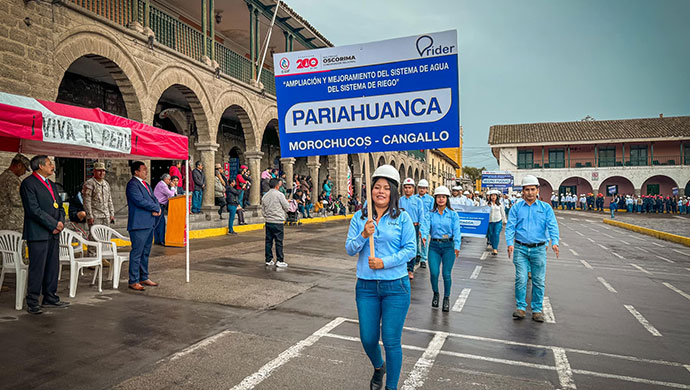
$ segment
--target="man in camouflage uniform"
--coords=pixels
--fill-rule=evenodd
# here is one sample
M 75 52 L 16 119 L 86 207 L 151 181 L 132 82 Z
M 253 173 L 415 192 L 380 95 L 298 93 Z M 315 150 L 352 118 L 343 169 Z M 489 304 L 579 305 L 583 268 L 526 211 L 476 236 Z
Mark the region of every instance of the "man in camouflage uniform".
M 21 183 L 20 177 L 24 175 L 28 170 L 30 166 L 29 159 L 21 154 L 16 154 L 12 160 L 10 165 L 0 176 L 0 214 L 3 218 L 0 218 L 0 230 L 8 230 L 22 232 L 24 219 L 24 213 L 19 190 Z M 1 291 L 9 291 L 9 288 L 2 286 Z
M 86 181 L 84 185 L 83 203 L 87 216 L 87 221 L 89 228 L 95 224 L 109 226 L 109 224 L 115 222 L 115 212 L 109 183 L 105 179 L 106 170 L 104 162 L 96 162 L 94 165 L 94 176 Z M 95 249 L 89 248 L 89 255 L 95 255 Z M 94 240 L 90 234 L 89 240 Z

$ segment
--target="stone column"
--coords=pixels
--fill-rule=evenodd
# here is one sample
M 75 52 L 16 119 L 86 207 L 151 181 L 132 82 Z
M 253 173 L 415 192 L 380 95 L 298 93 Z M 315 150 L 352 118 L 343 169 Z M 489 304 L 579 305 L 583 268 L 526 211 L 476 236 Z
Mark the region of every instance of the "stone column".
M 203 194 L 202 207 L 205 210 L 211 210 L 215 208 L 214 189 L 214 184 L 215 180 L 214 171 L 215 153 L 218 148 L 218 144 L 211 142 L 199 142 L 195 144 L 197 152 L 200 154 L 200 160 L 204 167 L 204 174 L 206 183 Z M 190 162 L 190 164 L 195 164 L 195 162 Z
M 313 185 L 312 192 L 313 199 L 316 199 L 321 192 L 320 184 L 319 179 L 319 173 L 320 163 L 316 162 L 307 162 L 307 166 L 309 169 L 309 175 L 311 176 Z
M 359 195 L 361 198 L 361 189 L 363 174 L 361 173 L 354 173 L 352 174 L 353 180 L 353 191 L 354 195 Z
M 261 167 L 261 160 L 264 153 L 259 151 L 254 152 L 245 152 L 245 158 L 247 159 L 249 168 L 251 173 L 252 185 L 250 189 L 249 200 L 250 206 L 259 208 L 257 207 L 260 205 Z
M 295 158 L 281 158 L 281 162 L 283 165 L 283 169 L 286 175 L 286 184 L 285 182 L 286 189 L 291 190 L 293 187 L 293 178 L 294 170 Z
M 635 196 L 640 196 L 642 192 L 642 189 L 640 188 L 635 188 L 634 190 Z M 606 188 L 603 189 L 606 190 Z

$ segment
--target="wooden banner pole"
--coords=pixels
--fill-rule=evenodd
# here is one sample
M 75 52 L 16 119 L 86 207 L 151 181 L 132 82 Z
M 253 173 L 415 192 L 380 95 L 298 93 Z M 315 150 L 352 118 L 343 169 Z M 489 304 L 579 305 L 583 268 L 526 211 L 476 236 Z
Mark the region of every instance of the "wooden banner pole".
M 367 213 L 368 217 L 367 220 L 373 220 L 372 205 L 372 183 L 370 172 L 370 154 L 366 152 L 365 157 L 365 176 L 364 181 L 365 185 L 365 189 L 367 197 Z M 370 257 L 375 257 L 374 238 L 373 235 L 369 235 Z

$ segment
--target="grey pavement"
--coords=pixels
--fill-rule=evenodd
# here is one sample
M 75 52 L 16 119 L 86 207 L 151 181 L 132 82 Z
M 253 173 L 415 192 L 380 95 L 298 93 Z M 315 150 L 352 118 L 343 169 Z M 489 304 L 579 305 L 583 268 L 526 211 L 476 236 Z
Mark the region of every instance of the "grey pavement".
M 151 277 L 162 285 L 139 294 L 126 289 L 126 281 L 117 292 L 107 287 L 101 295 L 90 285 L 90 270 L 81 279 L 72 307 L 35 316 L 13 310 L 14 292 L 0 294 L 1 388 L 24 389 L 367 389 L 372 369 L 359 343 L 354 300 L 354 260 L 343 249 L 348 225 L 343 221 L 286 228 L 286 269 L 265 268 L 263 264 L 263 232 L 192 241 L 191 284 L 184 283 L 184 251 L 176 248 L 155 248 Z M 549 303 L 546 323 L 512 320 L 514 267 L 505 252 L 504 242 L 498 257 L 487 254 L 484 239 L 464 239 L 460 258 L 454 267 L 452 303 L 458 310 L 446 314 L 430 307 L 431 293 L 426 269 L 418 269 L 412 285 L 412 303 L 403 335 L 404 359 L 399 389 L 690 389 L 690 249 L 603 224 L 600 217 L 557 213 L 563 241 L 559 259 L 549 250 L 546 294 Z M 67 300 L 64 281 L 60 286 L 63 298 Z
M 616 212 L 615 219 L 619 221 L 643 227 L 661 231 L 686 237 L 690 237 L 690 214 L 672 214 L 638 213 Z M 556 214 L 569 215 L 576 218 L 580 217 L 587 218 L 610 218 L 610 213 L 607 209 L 606 212 L 586 211 L 577 211 L 557 210 Z

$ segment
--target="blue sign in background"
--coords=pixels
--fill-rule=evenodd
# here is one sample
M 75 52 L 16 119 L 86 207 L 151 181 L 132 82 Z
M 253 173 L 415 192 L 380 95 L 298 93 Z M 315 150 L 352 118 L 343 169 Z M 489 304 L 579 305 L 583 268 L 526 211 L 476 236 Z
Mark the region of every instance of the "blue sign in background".
M 490 208 L 487 206 L 456 206 L 455 208 L 460 220 L 461 229 L 463 237 L 485 237 L 488 231 L 489 223 Z
M 505 189 L 513 187 L 514 182 L 512 174 L 491 174 L 487 173 L 482 175 L 481 187 L 483 188 L 487 187 L 497 189 Z
M 276 76 L 276 85 L 281 151 L 282 157 L 300 157 L 314 155 L 324 155 L 453 147 L 459 146 L 459 102 L 458 79 L 458 59 L 457 54 L 426 58 L 304 74 Z M 367 127 L 355 127 L 343 129 L 305 132 L 286 132 L 286 120 L 293 120 L 292 116 L 285 118 L 290 108 L 299 103 L 328 101 L 344 99 L 399 94 L 407 92 L 436 90 L 445 88 L 451 90 L 451 102 L 449 108 L 442 118 L 434 122 Z M 378 76 L 361 80 L 307 85 L 303 80 L 312 80 L 316 78 L 356 74 L 365 72 L 375 72 Z M 404 67 L 432 66 L 435 64 L 447 64 L 447 69 L 391 76 L 392 70 Z M 397 79 L 395 86 L 380 87 L 343 91 L 342 85 L 364 82 L 367 86 L 371 82 L 377 85 L 379 81 L 389 81 Z M 385 142 L 403 134 L 414 134 L 415 142 Z M 387 71 L 388 77 L 379 77 L 382 71 Z M 334 102 L 328 102 L 323 108 L 332 107 Z M 320 148 L 304 146 L 309 144 L 322 146 Z M 337 92 L 333 92 L 335 86 L 341 87 Z M 296 81 L 300 85 L 293 85 Z

